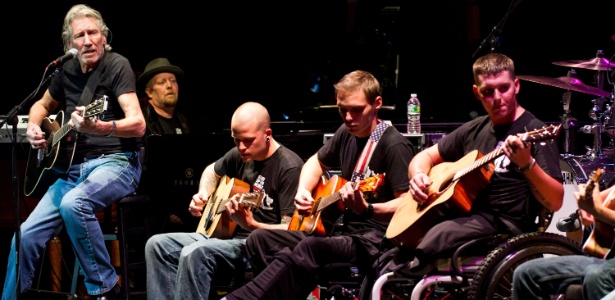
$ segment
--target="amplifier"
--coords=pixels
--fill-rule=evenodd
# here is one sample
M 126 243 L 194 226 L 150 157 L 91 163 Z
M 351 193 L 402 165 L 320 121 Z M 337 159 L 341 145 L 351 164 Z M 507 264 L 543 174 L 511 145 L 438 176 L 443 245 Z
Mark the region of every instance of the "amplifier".
M 28 121 L 28 115 L 18 115 L 17 130 L 17 141 L 20 143 L 27 143 L 26 134 L 27 125 Z M 9 126 L 8 124 L 4 124 L 2 128 L 0 128 L 0 143 L 12 143 L 13 131 L 13 125 Z M 51 115 L 48 119 L 54 120 L 56 117 L 56 115 Z

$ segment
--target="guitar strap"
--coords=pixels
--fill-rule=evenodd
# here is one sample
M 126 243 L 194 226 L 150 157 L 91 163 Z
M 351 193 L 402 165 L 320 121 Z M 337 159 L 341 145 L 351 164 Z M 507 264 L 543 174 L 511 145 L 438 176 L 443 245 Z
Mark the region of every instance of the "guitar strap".
M 101 71 L 104 67 L 104 60 L 105 56 L 104 53 L 99 64 L 92 72 L 88 80 L 80 98 L 80 105 L 86 105 L 92 102 L 94 93 L 96 87 L 100 81 L 100 75 Z
M 351 181 L 361 180 L 364 179 L 368 164 L 372 156 L 374 150 L 376 146 L 383 134 L 386 129 L 391 126 L 390 122 L 380 122 L 371 134 L 363 150 L 361 155 L 358 160 L 353 173 Z

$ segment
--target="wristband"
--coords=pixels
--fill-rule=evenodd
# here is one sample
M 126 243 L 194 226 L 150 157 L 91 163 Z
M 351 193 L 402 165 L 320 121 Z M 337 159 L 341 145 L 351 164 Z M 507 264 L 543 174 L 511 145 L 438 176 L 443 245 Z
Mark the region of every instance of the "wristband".
M 372 204 L 370 203 L 369 203 L 367 208 L 365 212 L 363 213 L 363 217 L 367 219 L 372 218 L 374 214 L 374 209 Z
M 536 163 L 536 160 L 533 158 L 532 157 L 532 161 L 526 165 L 522 167 L 519 167 L 519 169 L 521 172 L 525 172 L 533 168 L 533 167 Z
M 112 128 L 111 132 L 107 135 L 105 136 L 108 137 L 112 137 L 116 130 L 116 124 L 115 120 L 112 120 Z

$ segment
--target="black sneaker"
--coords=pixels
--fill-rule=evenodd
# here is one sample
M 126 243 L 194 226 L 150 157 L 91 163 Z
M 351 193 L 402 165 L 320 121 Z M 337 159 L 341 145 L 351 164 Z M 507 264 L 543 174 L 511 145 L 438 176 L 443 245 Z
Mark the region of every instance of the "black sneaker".
M 403 268 L 398 272 L 406 276 L 411 277 L 421 277 L 429 273 L 435 269 L 435 265 L 433 263 L 429 262 L 421 263 L 421 262 L 418 258 L 414 258 L 411 262 L 407 264 L 406 268 Z
M 99 300 L 120 300 L 121 298 L 121 288 L 118 281 L 112 289 L 103 294 L 98 296 L 96 299 Z

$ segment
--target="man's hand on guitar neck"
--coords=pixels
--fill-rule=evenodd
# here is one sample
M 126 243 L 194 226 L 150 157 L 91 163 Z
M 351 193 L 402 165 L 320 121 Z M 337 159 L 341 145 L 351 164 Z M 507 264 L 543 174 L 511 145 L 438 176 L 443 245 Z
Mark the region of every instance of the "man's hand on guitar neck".
M 362 192 L 357 188 L 357 182 L 346 182 L 339 191 L 340 197 L 343 204 L 345 208 L 349 209 L 355 213 L 355 214 L 362 215 L 367 211 L 369 203 L 364 199 Z
M 531 148 L 531 144 L 523 141 L 521 137 L 514 135 L 512 135 L 507 137 L 507 138 L 502 146 L 502 150 L 507 157 L 520 168 L 526 170 L 532 165 L 534 161 L 530 152 Z
M 238 202 L 240 197 L 239 193 L 235 195 L 228 199 L 230 200 L 225 204 L 225 209 L 229 216 L 229 218 L 243 228 L 250 231 L 254 230 L 256 228 L 255 223 L 256 222 L 253 217 L 253 213 L 251 209 L 246 207 Z
M 613 201 L 615 201 L 615 185 L 606 190 L 609 192 L 605 198 L 604 193 L 599 191 L 599 185 L 596 184 L 592 193 L 592 197 L 585 197 L 585 193 L 584 191 L 585 185 L 581 184 L 578 191 L 574 193 L 574 195 L 580 209 L 580 212 L 584 212 L 592 216 L 594 220 L 599 220 L 611 226 L 615 226 L 615 210 L 612 209 L 613 205 Z
M 90 133 L 97 133 L 101 134 L 99 129 L 97 125 L 97 118 L 95 117 L 84 118 L 82 115 L 85 109 L 85 106 L 78 106 L 75 110 L 71 115 L 71 119 L 69 121 L 70 125 L 74 127 L 75 130 L 79 132 Z

